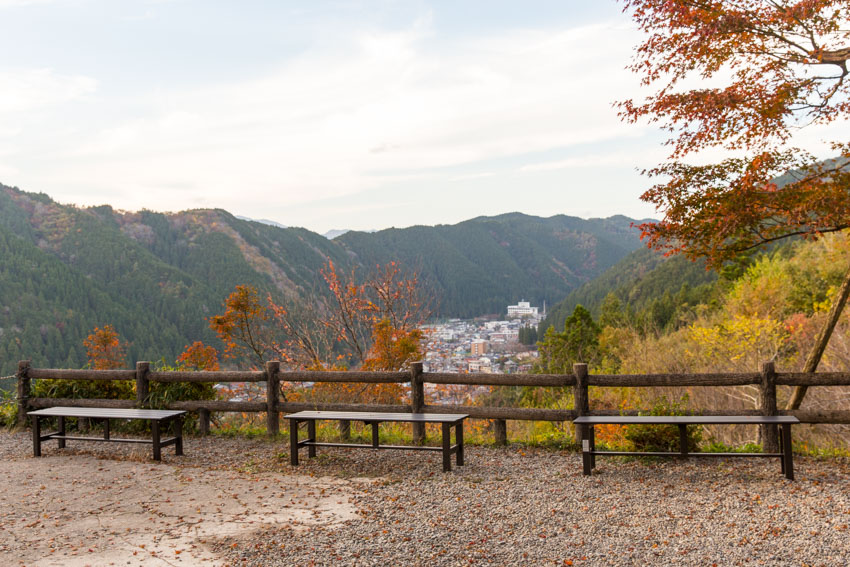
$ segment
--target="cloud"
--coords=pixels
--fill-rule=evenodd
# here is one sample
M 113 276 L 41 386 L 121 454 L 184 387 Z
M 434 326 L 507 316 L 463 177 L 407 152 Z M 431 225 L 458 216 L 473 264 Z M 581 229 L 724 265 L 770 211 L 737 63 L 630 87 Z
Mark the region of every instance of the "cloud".
M 522 166 L 516 170 L 521 173 L 547 172 L 568 169 L 584 168 L 597 169 L 615 166 L 634 168 L 640 168 L 649 167 L 664 160 L 667 152 L 660 146 L 640 149 L 630 149 L 591 154 L 580 155 L 558 160 L 545 161 Z
M 462 175 L 450 178 L 449 181 L 465 181 L 479 179 L 489 178 L 498 175 L 494 172 L 481 172 L 483 173 L 478 173 Z
M 95 92 L 97 88 L 97 81 L 90 77 L 79 75 L 66 75 L 57 73 L 50 69 L 32 69 L 4 70 L 0 69 L 0 83 L 3 87 L 0 91 L 0 115 L 18 113 L 56 105 L 83 98 Z
M 15 109 L 50 132 L 26 127 L 13 148 L 18 154 L 16 184 L 82 204 L 109 202 L 120 208 L 181 209 L 206 203 L 251 216 L 274 218 L 286 224 L 299 224 L 299 218 L 336 214 L 327 224 L 342 226 L 344 214 L 328 204 L 341 197 L 378 194 L 393 201 L 384 208 L 398 213 L 408 192 L 421 201 L 432 190 L 449 183 L 454 204 L 466 199 L 480 203 L 471 193 L 499 183 L 499 190 L 487 192 L 491 208 L 501 208 L 510 195 L 503 173 L 555 170 L 576 165 L 558 160 L 530 165 L 529 160 L 571 152 L 590 154 L 609 141 L 643 136 L 644 128 L 622 124 L 610 104 L 633 90 L 639 80 L 622 70 L 636 41 L 636 31 L 616 23 L 531 30 L 500 29 L 487 35 L 460 34 L 446 38 L 427 16 L 400 28 L 351 25 L 321 30 L 322 36 L 252 73 L 236 73 L 225 61 L 214 83 L 153 84 L 146 90 L 125 91 L 107 75 L 92 78 L 49 71 L 15 72 L 19 85 L 12 96 L 0 90 L 0 109 Z M 21 121 L 5 121 L 4 128 L 20 127 Z M 388 223 L 376 219 L 366 221 L 372 227 Z M 399 215 L 392 222 L 405 225 Z
M 51 4 L 60 2 L 64 0 L 0 0 L 0 9 L 9 8 L 16 8 L 29 6 Z
M 631 79 L 609 71 L 612 65 L 621 67 L 632 43 L 629 32 L 609 23 L 557 31 L 522 31 L 447 43 L 434 41 L 427 18 L 401 30 L 355 31 L 287 60 L 262 77 L 180 91 L 145 93 L 132 103 L 142 111 L 132 118 L 106 124 L 98 131 L 74 140 L 58 158 L 66 160 L 65 180 L 84 183 L 95 163 L 100 179 L 120 178 L 151 198 L 173 193 L 154 189 L 191 181 L 226 204 L 243 200 L 246 194 L 234 188 L 249 187 L 255 200 L 298 202 L 325 199 L 403 180 L 415 173 L 620 138 L 636 130 L 619 122 L 610 106 Z M 76 85 L 78 94 L 91 84 L 84 82 Z M 592 58 L 588 56 L 588 42 L 594 42 Z

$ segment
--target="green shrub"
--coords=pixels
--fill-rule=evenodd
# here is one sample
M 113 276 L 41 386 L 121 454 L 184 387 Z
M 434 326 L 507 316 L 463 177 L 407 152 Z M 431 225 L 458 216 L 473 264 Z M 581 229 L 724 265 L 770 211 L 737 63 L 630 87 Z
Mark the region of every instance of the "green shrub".
M 631 443 L 636 451 L 647 452 L 674 452 L 679 450 L 679 428 L 675 425 L 643 425 L 631 424 L 626 426 L 625 438 Z M 686 395 L 677 402 L 671 402 L 665 397 L 657 399 L 649 412 L 641 412 L 640 415 L 657 416 L 673 416 L 692 415 L 685 407 L 688 399 Z M 698 425 L 691 425 L 686 427 L 688 452 L 695 452 L 702 440 L 702 427 Z
M 714 440 L 712 440 L 702 448 L 702 452 L 709 453 L 762 453 L 762 445 L 755 443 L 746 443 L 740 446 L 733 446 Z
M 16 399 L 12 392 L 6 391 L 0 391 L 0 426 L 11 427 L 16 423 L 17 415 L 17 404 Z
M 73 380 L 42 379 L 33 381 L 32 392 L 32 397 L 80 399 L 135 399 L 135 382 L 130 380 Z
M 135 380 L 63 380 L 43 379 L 33 381 L 32 397 L 80 399 L 113 399 L 136 400 Z M 147 404 L 151 408 L 162 409 L 172 402 L 181 401 L 212 400 L 217 396 L 212 383 L 168 383 L 150 382 Z M 186 416 L 184 426 L 188 432 L 197 429 L 197 417 L 193 412 Z M 168 366 L 163 359 L 152 365 L 152 371 L 174 371 L 178 368 Z M 119 429 L 134 431 L 141 427 L 145 426 L 144 422 L 133 422 L 127 427 L 120 425 Z M 16 410 L 12 401 L 13 410 Z M 5 399 L 3 408 L 5 412 Z
M 212 383 L 182 382 L 167 383 L 155 382 L 149 382 L 148 405 L 153 408 L 165 408 L 168 404 L 178 401 L 188 401 L 211 400 L 216 398 L 216 392 Z M 152 371 L 178 371 L 178 367 L 168 366 L 163 358 L 161 360 L 153 364 Z

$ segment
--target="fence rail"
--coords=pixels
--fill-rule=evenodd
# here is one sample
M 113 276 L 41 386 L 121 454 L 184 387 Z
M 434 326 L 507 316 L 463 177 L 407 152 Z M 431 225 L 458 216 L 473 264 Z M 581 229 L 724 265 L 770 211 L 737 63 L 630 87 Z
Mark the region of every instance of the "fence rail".
M 506 443 L 506 420 L 570 421 L 579 416 L 634 414 L 638 411 L 589 410 L 588 387 L 720 387 L 753 385 L 759 388 L 759 407 L 751 410 L 705 409 L 703 415 L 794 415 L 803 423 L 850 424 L 850 410 L 778 410 L 776 398 L 776 386 L 850 386 L 850 372 L 816 373 L 777 373 L 772 362 L 763 363 L 760 372 L 730 373 L 619 375 L 588 374 L 586 364 L 575 364 L 572 374 L 459 374 L 422 372 L 422 363 L 414 363 L 407 372 L 341 372 L 313 371 L 281 372 L 279 362 L 268 362 L 264 371 L 178 372 L 151 372 L 149 362 L 137 362 L 135 370 L 72 370 L 32 368 L 27 360 L 18 364 L 17 381 L 18 421 L 23 425 L 28 409 L 54 406 L 127 408 L 147 406 L 150 382 L 175 383 L 204 383 L 265 382 L 267 398 L 263 401 L 236 401 L 214 400 L 170 402 L 166 408 L 199 411 L 202 432 L 208 432 L 210 412 L 267 412 L 267 428 L 270 434 L 279 434 L 279 414 L 304 410 L 465 413 L 475 418 L 493 420 L 497 443 Z M 424 384 L 455 385 L 573 387 L 573 409 L 553 409 L 425 404 Z M 390 383 L 410 383 L 410 403 L 401 405 L 290 402 L 280 400 L 281 382 L 341 382 L 371 384 Z M 32 379 L 85 380 L 134 380 L 136 384 L 136 400 L 34 398 L 30 395 Z M 778 444 L 775 427 L 761 426 L 765 450 L 775 451 Z M 424 424 L 414 424 L 414 441 L 424 439 Z M 583 428 L 577 428 L 577 439 L 585 438 Z

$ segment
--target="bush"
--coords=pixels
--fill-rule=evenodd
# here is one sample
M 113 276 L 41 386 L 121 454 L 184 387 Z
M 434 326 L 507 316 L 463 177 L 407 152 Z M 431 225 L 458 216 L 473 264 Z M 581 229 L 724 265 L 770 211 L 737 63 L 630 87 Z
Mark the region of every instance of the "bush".
M 33 381 L 32 397 L 80 399 L 113 399 L 136 400 L 135 380 L 61 380 L 43 379 Z M 165 408 L 169 403 L 177 401 L 215 400 L 216 392 L 212 383 L 168 383 L 150 382 L 149 387 L 148 406 L 157 409 Z M 195 431 L 197 418 L 194 414 L 187 414 L 184 424 L 187 431 Z M 151 365 L 153 371 L 170 371 L 178 369 L 167 365 L 163 359 Z M 122 425 L 118 428 L 132 431 L 145 424 L 133 422 L 128 426 Z M 6 408 L 5 397 L 0 410 L 0 420 L 4 419 Z M 14 400 L 11 401 L 13 416 L 16 411 Z
M 42 379 L 33 381 L 32 392 L 32 397 L 80 399 L 135 399 L 135 382 L 128 380 L 66 380 Z
M 216 398 L 216 392 L 213 384 L 208 382 L 173 382 L 169 383 L 155 382 L 149 382 L 148 405 L 152 408 L 165 408 L 169 403 L 177 401 L 188 401 L 211 400 Z M 166 364 L 164 359 L 153 364 L 151 370 L 156 372 L 163 371 L 179 371 L 180 369 Z
M 631 443 L 636 451 L 647 452 L 675 452 L 679 450 L 679 427 L 674 425 L 641 425 L 631 424 L 626 426 L 625 438 Z M 678 402 L 671 402 L 665 397 L 657 399 L 649 412 L 643 412 L 639 415 L 660 416 L 692 415 L 686 408 L 687 396 L 683 396 Z M 686 426 L 688 452 L 695 452 L 702 440 L 702 427 L 697 425 Z
M 12 392 L 6 391 L 0 391 L 0 426 L 11 427 L 16 424 L 17 414 L 17 404 L 16 399 Z

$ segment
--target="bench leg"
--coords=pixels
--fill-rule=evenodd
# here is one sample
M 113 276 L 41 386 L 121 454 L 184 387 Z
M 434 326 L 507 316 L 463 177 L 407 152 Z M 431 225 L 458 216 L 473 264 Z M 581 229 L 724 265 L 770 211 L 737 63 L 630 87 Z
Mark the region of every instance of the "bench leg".
M 784 438 L 783 432 L 782 428 L 779 428 L 778 435 L 780 452 L 780 456 L 781 474 L 785 475 L 785 459 L 783 438 Z
M 291 466 L 298 466 L 298 433 L 299 421 L 292 419 L 289 420 L 290 438 L 290 448 Z
M 587 476 L 591 475 L 592 469 L 592 463 L 591 444 L 589 438 L 584 438 L 582 441 L 582 457 L 583 475 Z
M 308 437 L 310 441 L 315 443 L 317 441 L 316 426 L 316 420 L 307 420 L 308 432 Z M 313 445 L 308 445 L 308 457 L 312 458 L 316 456 L 316 447 Z
M 596 469 L 596 456 L 594 453 L 596 448 L 595 445 L 595 427 L 591 425 L 586 429 L 588 436 L 590 448 L 590 463 L 591 469 Z
M 688 456 L 687 429 L 687 425 L 683 424 L 678 424 L 679 432 L 680 454 L 680 458 L 686 459 Z
M 174 427 L 175 445 L 175 454 L 179 456 L 183 455 L 183 415 L 178 415 L 174 420 L 173 429 Z
M 460 420 L 455 427 L 456 442 L 457 446 L 456 461 L 457 466 L 464 466 L 464 455 L 463 432 L 463 420 Z
M 103 420 L 104 440 L 109 440 L 110 438 L 110 426 L 109 419 L 107 418 Z
M 33 451 L 34 457 L 41 457 L 41 447 L 40 416 L 32 416 L 32 421 Z
M 451 471 L 451 462 L 450 458 L 451 454 L 451 424 L 446 422 L 441 423 L 442 429 L 442 450 L 443 472 L 447 472 Z
M 794 480 L 791 434 L 791 424 L 782 424 L 782 437 L 784 469 L 786 478 L 790 480 Z
M 369 422 L 371 426 L 371 442 L 373 448 L 379 448 L 379 422 Z
M 160 421 L 155 419 L 151 421 L 152 436 L 153 448 L 153 459 L 157 461 L 161 461 L 160 426 Z
M 58 416 L 58 433 L 61 437 L 66 435 L 66 424 L 64 416 Z M 66 439 L 58 439 L 58 448 L 62 449 L 66 447 Z

